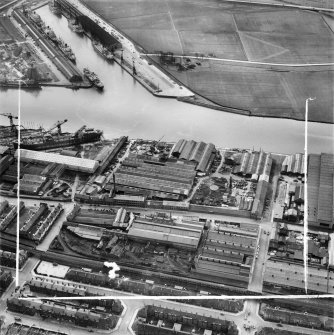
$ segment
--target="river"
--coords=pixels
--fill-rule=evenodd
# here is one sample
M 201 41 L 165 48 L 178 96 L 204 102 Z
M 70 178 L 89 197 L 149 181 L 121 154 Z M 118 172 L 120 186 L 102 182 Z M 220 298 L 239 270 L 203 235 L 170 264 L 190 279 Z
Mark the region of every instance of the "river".
M 95 52 L 89 39 L 85 36 L 79 36 L 70 30 L 65 16 L 60 18 L 51 13 L 47 5 L 37 10 L 45 22 L 66 42 L 71 46 L 77 58 L 77 66 L 81 69 L 87 66 L 92 70 L 96 72 L 105 85 L 104 92 L 99 92 L 93 88 L 74 91 L 66 88 L 46 87 L 37 92 L 21 91 L 21 116 L 23 125 L 28 125 L 32 123 L 46 127 L 50 126 L 58 120 L 68 119 L 67 123 L 63 125 L 63 131 L 74 131 L 83 125 L 103 130 L 105 138 L 111 138 L 127 135 L 131 138 L 137 138 L 158 139 L 164 136 L 163 140 L 170 141 L 175 141 L 182 138 L 211 142 L 220 147 L 231 147 L 263 149 L 268 151 L 286 153 L 302 152 L 304 148 L 304 122 L 282 119 L 275 119 L 243 116 L 209 109 L 180 102 L 174 99 L 159 98 L 152 95 L 147 91 L 117 64 L 109 64 Z M 317 153 L 322 152 L 334 152 L 333 140 L 334 138 L 333 125 L 316 123 L 309 123 L 309 152 Z M 18 106 L 18 91 L 14 90 L 0 91 L 0 111 L 17 114 Z M 6 120 L 1 118 L 1 124 L 6 124 Z M 312 113 L 312 102 L 308 112 Z

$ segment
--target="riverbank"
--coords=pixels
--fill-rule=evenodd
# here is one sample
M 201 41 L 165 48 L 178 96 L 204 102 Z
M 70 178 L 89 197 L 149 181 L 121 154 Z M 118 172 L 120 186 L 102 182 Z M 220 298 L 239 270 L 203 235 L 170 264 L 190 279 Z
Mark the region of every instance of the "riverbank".
M 252 116 L 298 120 L 304 120 L 305 99 L 314 95 L 318 99 L 312 103 L 312 110 L 309 117 L 310 121 L 334 124 L 332 92 L 333 83 L 332 68 L 332 56 L 327 46 L 334 40 L 333 34 L 319 13 L 304 10 L 281 7 L 274 8 L 246 3 L 222 2 L 218 4 L 212 0 L 212 7 L 191 0 L 184 4 L 175 3 L 159 5 L 153 1 L 146 1 L 133 7 L 131 1 L 124 1 L 120 7 L 112 0 L 107 4 L 103 1 L 84 0 L 84 4 L 100 18 L 104 25 L 112 26 L 116 35 L 126 39 L 131 52 L 139 52 L 141 56 L 163 52 L 162 56 L 155 57 L 155 67 L 165 74 L 168 73 L 171 80 L 201 97 L 201 99 L 177 99 L 214 109 Z M 188 59 L 187 55 L 192 55 L 198 59 Z M 202 102 L 203 97 L 209 101 Z

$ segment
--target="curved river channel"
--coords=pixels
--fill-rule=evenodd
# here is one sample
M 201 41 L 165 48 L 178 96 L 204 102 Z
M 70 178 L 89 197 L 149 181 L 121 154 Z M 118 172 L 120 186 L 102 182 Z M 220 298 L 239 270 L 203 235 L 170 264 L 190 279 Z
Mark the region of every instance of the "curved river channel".
M 52 28 L 56 34 L 71 46 L 77 58 L 77 66 L 81 69 L 87 66 L 98 75 L 105 85 L 104 92 L 99 92 L 94 89 L 82 89 L 75 91 L 66 88 L 46 87 L 37 92 L 21 91 L 21 112 L 22 124 L 26 126 L 32 123 L 46 127 L 50 126 L 58 120 L 69 119 L 63 127 L 64 131 L 74 131 L 83 125 L 103 130 L 105 138 L 112 138 L 124 135 L 134 138 L 158 139 L 164 136 L 163 140 L 174 141 L 183 138 L 212 142 L 219 147 L 263 149 L 274 152 L 287 153 L 302 152 L 304 148 L 304 122 L 291 120 L 250 117 L 213 110 L 185 103 L 172 99 L 155 97 L 147 91 L 117 64 L 109 64 L 94 51 L 90 41 L 86 36 L 80 37 L 68 28 L 68 23 L 65 17 L 60 18 L 51 13 L 47 5 L 37 10 L 44 22 Z M 333 125 L 327 124 L 309 123 L 309 152 L 317 153 L 322 152 L 333 152 Z M 0 111 L 17 114 L 18 106 L 18 91 L 14 90 L 0 91 Z M 1 118 L 1 124 L 6 124 L 7 120 Z M 313 108 L 310 103 L 310 114 Z

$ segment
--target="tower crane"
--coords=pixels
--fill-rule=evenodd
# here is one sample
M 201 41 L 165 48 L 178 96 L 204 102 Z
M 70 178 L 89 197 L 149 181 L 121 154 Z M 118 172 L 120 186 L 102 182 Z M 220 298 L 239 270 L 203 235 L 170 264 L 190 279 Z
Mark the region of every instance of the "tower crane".
M 18 117 L 13 115 L 14 114 L 8 113 L 0 113 L 0 115 L 2 115 L 8 117 L 10 122 L 10 125 L 12 132 L 16 133 L 17 132 L 16 125 L 14 125 L 13 119 L 18 119 Z
M 56 128 L 57 128 L 57 134 L 60 135 L 62 134 L 61 129 L 61 125 L 62 125 L 68 121 L 67 119 L 66 119 L 62 121 L 58 121 L 52 126 L 47 130 L 43 132 L 45 133 L 43 134 L 49 133 Z

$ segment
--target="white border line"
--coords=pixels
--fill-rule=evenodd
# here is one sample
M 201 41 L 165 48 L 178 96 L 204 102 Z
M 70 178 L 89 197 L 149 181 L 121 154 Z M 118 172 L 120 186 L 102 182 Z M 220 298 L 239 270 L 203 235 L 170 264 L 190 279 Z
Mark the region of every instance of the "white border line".
M 19 286 L 19 257 L 20 249 L 19 245 L 20 241 L 19 237 L 20 229 L 20 212 L 19 208 L 20 202 L 20 149 L 21 127 L 21 79 L 19 79 L 18 106 L 18 128 L 17 126 L 18 133 L 18 142 L 17 140 L 18 145 L 17 152 L 18 152 L 17 159 L 17 205 L 16 236 L 16 286 Z
M 113 299 L 118 300 L 259 300 L 282 299 L 311 299 L 330 298 L 334 298 L 334 294 L 320 294 L 318 295 L 271 295 L 263 296 L 259 295 L 255 296 L 225 296 L 227 295 L 219 296 L 150 296 L 142 295 L 144 296 L 136 295 L 126 296 L 122 295 L 118 296 L 103 296 L 95 297 L 97 296 L 74 297 L 19 297 L 18 300 L 97 300 L 95 299 L 104 300 L 109 300 Z
M 315 100 L 317 98 L 308 97 L 305 102 L 305 131 L 304 136 L 305 136 L 304 159 L 304 237 L 304 250 L 303 254 L 304 262 L 304 276 L 305 292 L 307 295 L 308 285 L 308 190 L 307 186 L 308 180 L 307 176 L 308 170 L 308 115 L 309 101 Z

